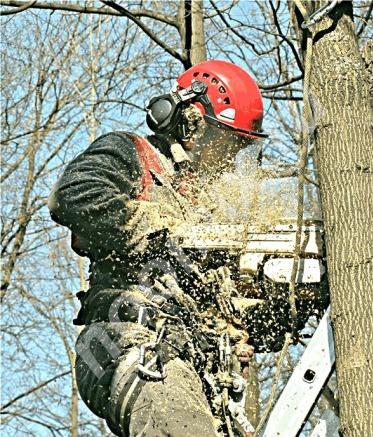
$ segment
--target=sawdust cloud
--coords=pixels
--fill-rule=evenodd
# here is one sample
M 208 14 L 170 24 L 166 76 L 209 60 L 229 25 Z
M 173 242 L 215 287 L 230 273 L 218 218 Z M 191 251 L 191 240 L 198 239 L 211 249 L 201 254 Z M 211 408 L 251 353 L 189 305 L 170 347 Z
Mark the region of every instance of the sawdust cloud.
M 280 180 L 266 178 L 260 169 L 242 166 L 231 172 L 224 173 L 213 181 L 209 181 L 202 186 L 198 198 L 198 204 L 206 206 L 210 213 L 204 216 L 206 221 L 224 224 L 244 224 L 253 225 L 265 228 L 271 227 L 285 219 L 293 220 L 296 216 L 296 183 L 294 179 Z

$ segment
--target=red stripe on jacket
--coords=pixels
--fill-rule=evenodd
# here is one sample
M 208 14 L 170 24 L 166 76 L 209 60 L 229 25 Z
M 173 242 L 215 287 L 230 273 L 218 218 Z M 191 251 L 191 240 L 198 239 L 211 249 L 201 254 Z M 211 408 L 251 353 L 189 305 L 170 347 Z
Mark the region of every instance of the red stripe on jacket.
M 150 201 L 150 196 L 151 190 L 154 184 L 154 180 L 151 171 L 153 171 L 159 174 L 162 174 L 164 170 L 160 162 L 160 160 L 156 152 L 150 144 L 145 138 L 132 134 L 127 134 L 128 137 L 134 142 L 139 158 L 143 172 L 141 180 L 141 190 L 140 194 L 135 199 L 140 200 Z

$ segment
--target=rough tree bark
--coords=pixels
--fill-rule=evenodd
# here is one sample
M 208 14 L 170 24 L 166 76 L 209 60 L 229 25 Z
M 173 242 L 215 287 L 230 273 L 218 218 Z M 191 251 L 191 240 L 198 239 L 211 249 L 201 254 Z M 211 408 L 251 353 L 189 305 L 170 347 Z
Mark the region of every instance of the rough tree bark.
M 372 110 L 368 71 L 358 48 L 352 17 L 352 2 L 342 2 L 320 23 L 313 28 L 314 38 L 310 92 L 315 112 L 315 140 L 322 206 L 325 226 L 328 273 L 330 288 L 333 324 L 335 339 L 337 375 L 340 404 L 341 431 L 344 437 L 371 436 L 373 431 L 373 398 L 372 394 L 373 380 L 372 364 L 373 350 L 373 301 L 373 237 L 373 195 Z
M 206 60 L 207 52 L 206 54 L 205 34 L 204 30 L 203 7 L 203 0 L 191 0 L 191 18 L 192 24 L 191 47 L 190 56 L 191 64 L 194 65 Z
M 187 69 L 196 64 L 205 60 L 207 56 L 204 29 L 203 6 L 203 0 L 184 0 L 179 3 L 178 18 L 178 27 L 181 40 L 183 59 L 184 59 L 183 64 L 186 70 Z

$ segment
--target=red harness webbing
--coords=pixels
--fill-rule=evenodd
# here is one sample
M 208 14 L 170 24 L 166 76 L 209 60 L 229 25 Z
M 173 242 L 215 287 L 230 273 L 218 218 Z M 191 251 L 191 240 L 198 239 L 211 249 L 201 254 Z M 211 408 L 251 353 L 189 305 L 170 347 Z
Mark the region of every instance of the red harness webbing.
M 140 161 L 143 172 L 141 183 L 141 191 L 136 200 L 142 200 L 149 201 L 152 187 L 153 187 L 154 181 L 151 171 L 153 171 L 159 174 L 162 174 L 164 170 L 161 164 L 158 156 L 156 152 L 145 138 L 132 134 L 125 134 L 134 142 Z

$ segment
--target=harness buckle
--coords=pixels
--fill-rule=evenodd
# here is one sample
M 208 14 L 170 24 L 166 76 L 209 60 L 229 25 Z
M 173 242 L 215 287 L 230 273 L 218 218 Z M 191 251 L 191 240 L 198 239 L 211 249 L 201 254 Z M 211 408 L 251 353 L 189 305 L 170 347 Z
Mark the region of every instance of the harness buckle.
M 145 343 L 140 346 L 139 360 L 138 365 L 138 371 L 139 375 L 148 378 L 155 380 L 164 380 L 167 375 L 166 370 L 163 364 L 162 359 L 162 353 L 160 347 L 160 341 L 162 340 L 165 330 L 165 326 L 162 326 L 160 332 L 156 341 L 152 342 Z M 146 362 L 146 351 L 154 351 L 155 356 Z M 153 371 L 149 369 L 155 364 L 156 364 L 159 370 Z

